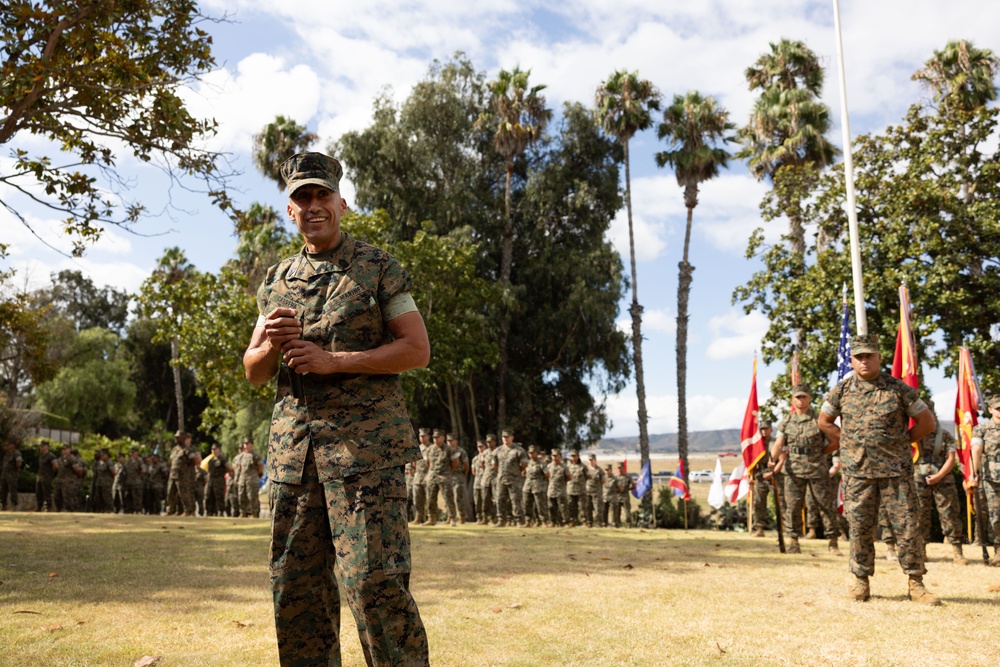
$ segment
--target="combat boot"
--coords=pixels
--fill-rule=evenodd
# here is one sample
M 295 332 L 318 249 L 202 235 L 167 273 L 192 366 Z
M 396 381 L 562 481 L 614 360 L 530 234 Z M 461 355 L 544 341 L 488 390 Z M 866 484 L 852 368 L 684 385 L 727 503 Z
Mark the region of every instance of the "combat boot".
M 921 575 L 910 575 L 908 584 L 909 586 L 908 596 L 911 601 L 932 606 L 937 606 L 941 604 L 940 599 L 928 592 L 923 583 Z
M 839 550 L 838 541 L 836 537 L 829 539 L 828 551 L 831 555 L 838 556 L 843 556 L 842 552 Z
M 798 539 L 797 537 L 791 537 L 787 548 L 786 553 L 791 554 L 801 554 L 801 550 Z
M 886 555 L 885 557 L 887 561 L 895 561 L 898 559 L 895 544 L 886 544 Z
M 758 526 L 758 527 L 753 530 L 752 536 L 756 538 L 761 538 L 765 537 L 765 533 L 763 528 Z
M 810 528 L 804 536 L 805 539 L 817 539 L 817 534 L 815 529 L 814 528 Z
M 848 589 L 848 597 L 857 601 L 868 601 L 870 598 L 870 586 L 868 577 L 855 575 L 855 580 Z
M 957 565 L 968 565 L 968 560 L 964 556 L 963 552 L 963 548 L 961 544 L 953 544 L 953 563 Z
M 995 546 L 994 554 L 993 558 L 988 562 L 989 566 L 994 567 L 1000 567 L 1000 551 Z

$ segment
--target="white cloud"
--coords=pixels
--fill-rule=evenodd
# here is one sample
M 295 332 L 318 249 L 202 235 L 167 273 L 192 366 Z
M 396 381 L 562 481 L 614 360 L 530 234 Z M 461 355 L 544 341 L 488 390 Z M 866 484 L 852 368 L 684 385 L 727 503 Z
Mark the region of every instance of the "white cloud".
M 760 348 L 762 338 L 766 334 L 769 324 L 765 316 L 755 311 L 747 315 L 735 310 L 731 310 L 722 315 L 712 317 L 709 322 L 709 328 L 712 334 L 712 339 L 706 351 L 706 358 L 714 360 L 722 360 L 748 357 L 756 350 Z
M 642 332 L 644 338 L 651 334 L 662 334 L 673 335 L 676 331 L 676 315 L 672 314 L 665 310 L 651 309 L 644 309 L 642 316 Z M 630 336 L 632 332 L 632 323 L 631 316 L 626 313 L 626 317 L 619 318 L 616 322 L 616 328 Z
M 688 395 L 687 403 L 688 432 L 740 428 L 747 403 L 747 396 Z M 634 390 L 627 389 L 620 394 L 607 397 L 607 412 L 614 424 L 607 437 L 620 437 L 633 436 L 638 433 L 637 416 L 638 403 Z M 678 411 L 676 394 L 653 394 L 646 397 L 648 420 L 648 433 L 653 434 L 677 432 Z

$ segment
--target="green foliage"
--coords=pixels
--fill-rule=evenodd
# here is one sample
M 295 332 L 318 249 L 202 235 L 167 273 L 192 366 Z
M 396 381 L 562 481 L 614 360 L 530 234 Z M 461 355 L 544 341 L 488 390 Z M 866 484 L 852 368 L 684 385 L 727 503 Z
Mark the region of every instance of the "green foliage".
M 701 514 L 702 510 L 700 503 L 692 501 L 685 502 L 674 495 L 672 489 L 667 486 L 660 486 L 657 494 L 655 514 L 657 528 L 678 529 L 695 529 L 707 527 L 705 519 Z M 686 524 L 684 514 L 686 508 L 687 518 Z
M 98 288 L 90 278 L 75 270 L 65 270 L 52 274 L 50 286 L 38 291 L 34 296 L 39 304 L 50 308 L 52 314 L 58 314 L 68 319 L 77 331 L 98 327 L 107 328 L 120 335 L 125 329 L 131 297 L 127 292 L 110 287 Z
M 598 87 L 595 96 L 596 116 L 606 132 L 625 144 L 637 133 L 653 126 L 652 112 L 660 110 L 660 93 L 650 81 L 639 78 L 637 71 L 616 71 Z
M 890 361 L 899 320 L 898 286 L 904 281 L 909 285 L 919 360 L 952 374 L 959 346 L 968 345 L 986 388 L 1000 387 L 1000 344 L 994 330 L 1000 316 L 995 296 L 1000 288 L 1000 228 L 1000 151 L 996 147 L 999 110 L 985 108 L 943 116 L 912 107 L 901 125 L 891 127 L 879 135 L 858 137 L 854 149 L 859 227 L 869 332 L 881 334 L 883 359 Z M 821 392 L 835 368 L 842 286 L 851 280 L 843 171 L 839 167 L 820 176 L 814 186 L 804 181 L 791 181 L 787 187 L 801 191 L 804 222 L 818 233 L 806 256 L 809 264 L 802 266 L 784 246 L 766 247 L 759 231 L 748 246 L 748 257 L 759 256 L 765 267 L 734 292 L 734 301 L 742 302 L 746 312 L 757 309 L 771 321 L 762 352 L 765 363 L 792 357 L 791 330 L 803 331 L 800 347 L 802 377 Z M 787 378 L 781 376 L 772 387 L 772 396 L 787 396 Z M 766 220 L 779 214 L 771 196 L 761 207 Z
M 253 153 L 254 163 L 260 173 L 276 182 L 282 192 L 286 187 L 280 173 L 280 165 L 288 158 L 309 148 L 318 138 L 315 133 L 307 132 L 305 128 L 299 125 L 292 119 L 279 115 L 260 132 L 253 137 Z
M 130 421 L 132 407 L 136 397 L 136 388 L 129 378 L 129 364 L 121 350 L 119 337 L 108 329 L 92 328 L 81 332 L 55 377 L 35 387 L 36 406 L 39 410 L 59 416 L 66 420 L 52 425 L 63 428 L 67 427 L 86 433 L 100 432 L 117 433 Z
M 130 183 L 117 172 L 116 164 L 126 157 L 119 145 L 140 161 L 157 163 L 174 178 L 192 175 L 204 180 L 208 196 L 225 211 L 233 209 L 224 189 L 225 177 L 216 167 L 217 154 L 201 147 L 206 136 L 214 135 L 216 122 L 192 117 L 178 91 L 215 67 L 209 34 L 199 26 L 206 20 L 193 0 L 44 0 L 40 2 L 13 0 L 0 15 L 0 145 L 11 143 L 12 165 L 0 174 L 0 201 L 28 227 L 28 221 L 18 210 L 14 198 L 39 203 L 62 217 L 77 256 L 99 238 L 105 225 L 129 226 L 143 216 L 143 204 L 125 199 Z M 34 143 L 28 136 L 42 138 L 70 158 L 38 155 L 17 145 Z
M 912 79 L 923 82 L 933 93 L 933 98 L 941 113 L 970 112 L 996 99 L 997 93 L 994 80 L 1000 68 L 1000 59 L 991 50 L 977 48 L 969 40 L 951 40 L 941 51 L 935 51 L 933 57 L 926 62 L 924 67 L 913 74 Z
M 51 334 L 45 323 L 46 308 L 35 307 L 29 294 L 12 290 L 0 283 L 0 392 L 6 397 L 8 405 L 24 395 L 30 386 L 44 381 L 52 377 L 55 371 L 54 365 L 48 356 Z

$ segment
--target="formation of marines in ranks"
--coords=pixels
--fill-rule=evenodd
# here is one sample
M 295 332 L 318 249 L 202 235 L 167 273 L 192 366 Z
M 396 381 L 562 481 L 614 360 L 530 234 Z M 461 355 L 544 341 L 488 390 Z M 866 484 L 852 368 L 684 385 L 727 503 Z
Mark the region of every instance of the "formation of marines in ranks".
M 249 438 L 239 445 L 239 452 L 230 463 L 218 444 L 212 445 L 211 452 L 203 461 L 201 453 L 192 445 L 192 435 L 178 430 L 168 459 L 163 461 L 157 453 L 141 456 L 138 447 L 132 447 L 127 456 L 122 452 L 114 462 L 108 449 L 98 449 L 89 467 L 74 447 L 62 445 L 60 456 L 52 452 L 48 442 L 40 442 L 35 488 L 36 512 L 74 512 L 83 510 L 99 513 L 116 513 L 179 516 L 209 516 L 260 517 L 259 487 L 264 464 Z M 17 476 L 23 465 L 23 457 L 14 443 L 6 443 L 0 466 L 0 488 L 3 492 L 2 509 L 16 510 L 18 506 Z M 84 488 L 88 467 L 91 473 L 89 489 Z
M 476 443 L 478 452 L 470 459 L 455 434 L 436 429 L 419 428 L 421 459 L 410 464 L 406 469 L 409 515 L 411 523 L 433 526 L 441 519 L 438 497 L 444 498 L 444 521 L 453 526 L 473 520 L 479 525 L 508 526 L 543 526 L 632 527 L 631 494 L 634 484 L 621 463 L 616 475 L 611 466 L 602 469 L 597 463 L 596 455 L 590 454 L 587 465 L 581 462 L 579 452 L 571 452 L 569 462 L 564 462 L 561 450 L 555 449 L 545 456 L 535 444 L 525 448 L 515 440 L 513 430 L 502 430 L 502 445 L 492 433 Z M 472 502 L 466 503 L 465 492 L 471 480 Z M 472 510 L 475 516 L 467 515 L 466 506 Z

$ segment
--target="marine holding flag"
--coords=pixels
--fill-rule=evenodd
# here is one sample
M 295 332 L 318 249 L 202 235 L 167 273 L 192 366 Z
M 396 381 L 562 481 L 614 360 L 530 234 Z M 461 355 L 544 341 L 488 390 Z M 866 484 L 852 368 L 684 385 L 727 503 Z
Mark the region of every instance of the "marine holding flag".
M 767 420 L 760 420 L 759 425 L 759 431 L 761 435 L 761 443 L 764 448 L 764 455 L 753 468 L 751 472 L 753 489 L 753 537 L 764 537 L 766 525 L 768 520 L 768 510 L 767 503 L 771 487 L 771 479 L 773 475 L 773 469 L 770 465 L 769 447 L 772 433 L 772 423 Z
M 994 555 L 989 564 L 995 567 L 1000 567 L 1000 507 L 1000 396 L 995 395 L 988 398 L 987 402 L 991 416 L 990 420 L 974 427 L 971 444 L 974 474 L 970 480 L 970 485 L 975 488 L 982 485 L 986 496 L 989 520 L 994 534 Z
M 898 540 L 898 559 L 903 570 L 909 577 L 909 596 L 912 601 L 933 605 L 940 604 L 940 600 L 925 589 L 922 578 L 925 573 L 923 547 L 917 520 L 918 503 L 914 484 L 910 442 L 919 440 L 934 430 L 934 418 L 916 390 L 882 371 L 877 335 L 858 335 L 851 340 L 853 375 L 841 381 L 829 392 L 822 406 L 818 424 L 831 443 L 827 450 L 840 449 L 845 485 L 844 509 L 850 526 L 850 569 L 855 578 L 847 594 L 853 599 L 863 601 L 870 599 L 870 576 L 875 573 L 874 530 L 879 504 L 883 502 Z M 915 423 L 908 431 L 907 424 L 911 417 Z M 835 423 L 838 416 L 842 422 L 841 428 Z
M 797 384 L 792 389 L 792 412 L 779 423 L 776 438 L 771 451 L 772 458 L 785 457 L 782 467 L 784 471 L 784 527 L 790 539 L 787 554 L 801 554 L 799 539 L 803 534 L 802 515 L 807 493 L 811 493 L 816 507 L 830 526 L 836 526 L 836 498 L 831 487 L 825 480 L 829 468 L 825 454 L 831 451 L 829 438 L 820 430 L 817 412 L 811 407 L 812 395 L 811 390 L 807 384 Z M 831 553 L 840 555 L 836 531 L 830 531 L 828 548 Z

